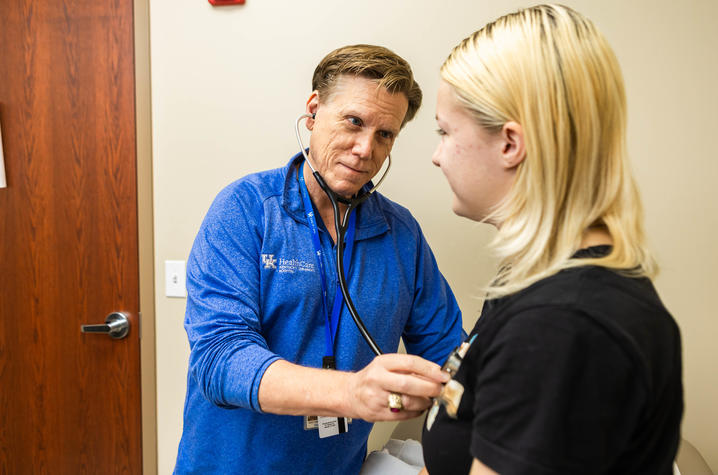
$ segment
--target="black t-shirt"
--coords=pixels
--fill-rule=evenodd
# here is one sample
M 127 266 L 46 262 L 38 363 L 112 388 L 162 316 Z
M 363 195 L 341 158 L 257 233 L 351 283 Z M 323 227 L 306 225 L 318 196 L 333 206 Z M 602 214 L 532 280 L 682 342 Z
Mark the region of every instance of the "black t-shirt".
M 448 416 L 445 403 L 429 413 L 423 434 L 424 459 L 430 475 L 468 473 L 474 457 L 501 474 L 670 474 L 678 445 L 683 407 L 680 334 L 675 322 L 661 302 L 650 280 L 629 278 L 605 268 L 589 266 L 564 270 L 515 294 L 486 302 L 470 338 L 476 335 L 453 379 L 464 387 L 453 400 L 458 407 L 455 418 Z M 608 252 L 607 245 L 580 251 L 577 257 Z

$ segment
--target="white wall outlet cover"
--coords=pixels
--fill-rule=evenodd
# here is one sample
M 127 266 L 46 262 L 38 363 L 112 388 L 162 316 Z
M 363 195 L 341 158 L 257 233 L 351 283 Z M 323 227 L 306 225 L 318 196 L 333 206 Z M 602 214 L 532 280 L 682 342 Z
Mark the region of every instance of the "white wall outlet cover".
M 166 291 L 165 293 L 167 297 L 187 297 L 186 286 L 186 265 L 185 261 L 171 260 L 167 260 L 165 263 L 165 275 Z

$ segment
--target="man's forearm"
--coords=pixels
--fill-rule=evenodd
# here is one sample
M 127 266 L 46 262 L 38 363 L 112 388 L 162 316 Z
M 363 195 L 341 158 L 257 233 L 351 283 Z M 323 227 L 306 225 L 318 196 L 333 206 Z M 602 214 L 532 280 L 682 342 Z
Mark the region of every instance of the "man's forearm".
M 341 416 L 353 417 L 348 406 L 347 387 L 352 374 L 345 372 L 299 366 L 283 360 L 279 360 L 270 365 L 265 372 L 260 384 L 258 397 L 261 408 L 265 412 L 277 414 L 296 415 Z
M 260 383 L 258 399 L 262 410 L 269 413 L 298 415 L 343 416 L 371 421 L 408 419 L 417 416 L 431 404 L 431 398 L 439 395 L 442 386 L 450 377 L 436 364 L 413 355 L 397 354 L 387 354 L 376 357 L 369 365 L 357 372 L 349 372 L 303 367 L 281 360 L 272 363 L 266 370 Z M 389 396 L 401 398 L 403 408 L 397 412 L 389 409 Z

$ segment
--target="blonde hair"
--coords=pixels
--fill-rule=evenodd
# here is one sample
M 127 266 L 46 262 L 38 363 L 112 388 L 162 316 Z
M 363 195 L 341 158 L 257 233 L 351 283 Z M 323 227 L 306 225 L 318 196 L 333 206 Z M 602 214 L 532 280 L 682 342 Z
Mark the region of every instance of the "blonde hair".
M 626 126 L 626 102 L 624 85 L 617 59 L 604 37 L 589 20 L 570 8 L 557 5 L 539 5 L 504 16 L 478 30 L 455 47 L 441 68 L 442 79 L 452 85 L 463 104 L 488 131 L 499 131 L 507 121 L 515 121 L 522 125 L 527 156 L 518 167 L 512 189 L 489 217 L 502 225 L 492 245 L 501 260 L 498 278 L 487 288 L 489 299 L 513 293 L 563 269 L 583 265 L 600 265 L 633 276 L 653 277 L 657 272 L 655 261 L 646 247 L 640 198 L 628 164 L 625 142 Z M 601 258 L 573 259 L 584 234 L 591 226 L 604 226 L 613 239 L 612 252 Z
M 419 85 L 414 79 L 411 67 L 405 60 L 390 50 L 380 46 L 359 44 L 341 47 L 327 54 L 320 62 L 315 69 L 312 80 L 312 89 L 318 91 L 320 95 L 320 99 L 330 97 L 338 79 L 344 75 L 358 76 L 376 80 L 378 86 L 386 88 L 391 94 L 402 93 L 408 98 L 408 108 L 402 123 L 402 127 L 413 118 L 420 107 L 422 102 L 422 92 Z

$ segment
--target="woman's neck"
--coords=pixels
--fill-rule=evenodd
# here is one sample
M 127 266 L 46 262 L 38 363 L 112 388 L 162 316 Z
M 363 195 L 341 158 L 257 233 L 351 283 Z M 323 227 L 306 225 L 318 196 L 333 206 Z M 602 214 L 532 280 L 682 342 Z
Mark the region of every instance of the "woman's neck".
M 603 245 L 613 245 L 613 239 L 605 226 L 600 225 L 598 226 L 593 226 L 588 228 L 584 233 L 579 248 L 585 248 Z

